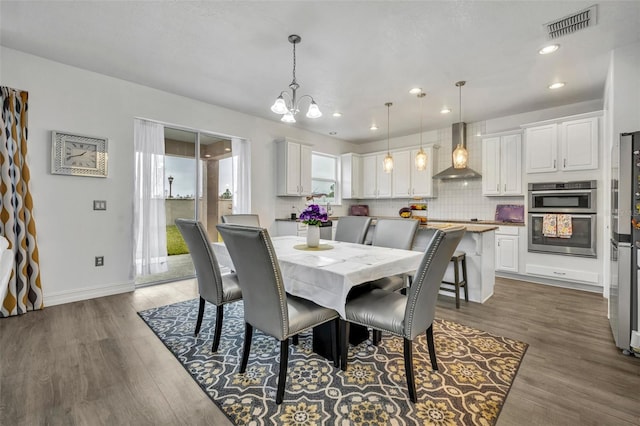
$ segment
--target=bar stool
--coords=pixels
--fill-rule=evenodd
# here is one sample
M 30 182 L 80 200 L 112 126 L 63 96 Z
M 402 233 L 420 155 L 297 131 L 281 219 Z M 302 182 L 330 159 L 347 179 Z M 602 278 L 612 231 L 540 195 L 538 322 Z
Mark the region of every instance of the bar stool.
M 453 289 L 444 287 L 441 287 L 441 290 L 447 291 L 455 293 L 456 303 L 456 308 L 459 309 L 460 305 L 460 288 L 464 289 L 465 302 L 468 302 L 467 277 L 466 257 L 466 253 L 462 251 L 455 251 L 450 260 L 453 264 L 454 268 L 454 282 L 442 281 L 443 284 L 448 284 L 453 286 Z M 462 266 L 462 281 L 460 281 L 459 268 L 460 263 Z

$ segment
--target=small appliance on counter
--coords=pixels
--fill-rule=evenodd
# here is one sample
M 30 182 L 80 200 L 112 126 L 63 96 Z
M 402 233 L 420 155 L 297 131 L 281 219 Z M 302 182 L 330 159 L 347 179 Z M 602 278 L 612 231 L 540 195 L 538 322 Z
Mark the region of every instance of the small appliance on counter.
M 507 205 L 499 204 L 496 206 L 495 217 L 495 221 L 498 222 L 521 223 L 524 223 L 524 205 Z
M 349 215 L 354 216 L 369 216 L 369 209 L 368 205 L 351 205 L 349 211 Z

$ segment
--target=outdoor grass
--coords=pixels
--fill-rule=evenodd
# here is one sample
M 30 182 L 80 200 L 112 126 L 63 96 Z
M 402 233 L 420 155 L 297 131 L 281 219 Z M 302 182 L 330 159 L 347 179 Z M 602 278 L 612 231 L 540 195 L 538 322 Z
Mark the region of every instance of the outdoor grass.
M 169 256 L 174 255 L 188 254 L 189 252 L 188 248 L 181 234 L 175 225 L 169 225 L 166 230 L 167 244 L 167 252 Z

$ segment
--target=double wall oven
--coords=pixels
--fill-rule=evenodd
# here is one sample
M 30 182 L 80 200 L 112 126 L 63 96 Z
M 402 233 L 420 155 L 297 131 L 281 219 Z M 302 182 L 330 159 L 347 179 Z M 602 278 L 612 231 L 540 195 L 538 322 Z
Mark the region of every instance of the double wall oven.
M 564 182 L 529 183 L 528 188 L 529 203 L 528 216 L 529 227 L 528 250 L 532 252 L 548 253 L 588 257 L 596 257 L 597 210 L 596 203 L 597 183 L 594 179 L 590 181 Z M 561 223 L 565 224 L 564 232 L 549 232 L 549 228 Z

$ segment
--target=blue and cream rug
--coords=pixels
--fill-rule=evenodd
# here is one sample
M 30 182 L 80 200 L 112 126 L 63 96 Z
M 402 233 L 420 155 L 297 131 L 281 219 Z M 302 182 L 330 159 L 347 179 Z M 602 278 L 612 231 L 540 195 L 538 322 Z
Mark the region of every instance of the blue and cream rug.
M 450 321 L 436 320 L 434 327 L 435 346 L 440 370 L 434 373 L 431 369 L 424 333 L 414 343 L 414 368 L 419 403 L 413 404 L 408 399 L 404 368 L 402 339 L 385 334 L 380 346 L 374 347 L 369 340 L 349 349 L 349 371 L 343 372 L 328 361 L 312 352 L 311 332 L 301 335 L 299 346 L 290 346 L 288 374 L 284 401 L 279 407 L 275 402 L 279 354 L 279 342 L 255 329 L 248 367 L 245 374 L 238 374 L 244 335 L 243 304 L 239 302 L 226 305 L 219 353 L 211 353 L 215 317 L 213 305 L 208 305 L 199 338 L 193 336 L 197 314 L 198 300 L 187 301 L 138 312 L 141 317 L 175 356 L 198 384 L 234 423 L 240 425 L 438 425 L 492 425 L 496 422 L 528 345 L 522 342 L 494 335 Z

